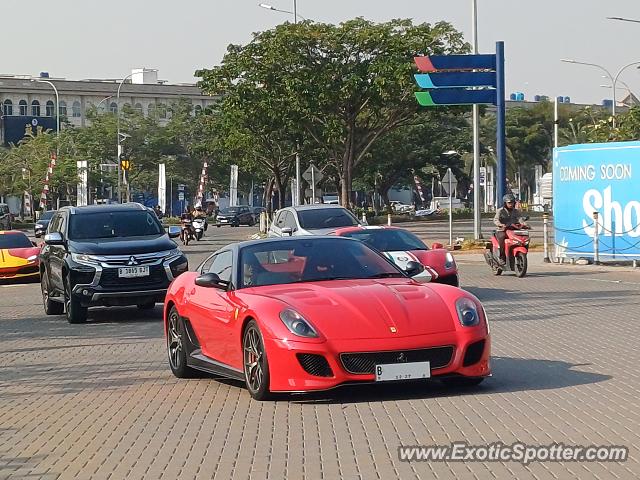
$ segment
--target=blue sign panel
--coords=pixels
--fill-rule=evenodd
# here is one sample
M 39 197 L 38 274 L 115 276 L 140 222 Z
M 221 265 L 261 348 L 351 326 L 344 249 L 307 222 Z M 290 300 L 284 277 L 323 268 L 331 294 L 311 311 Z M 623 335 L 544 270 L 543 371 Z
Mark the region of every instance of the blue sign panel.
M 577 257 L 593 257 L 595 231 L 594 212 L 598 213 L 598 232 L 599 254 L 602 260 L 640 258 L 640 141 L 612 143 L 575 145 L 555 149 L 553 167 L 553 207 L 556 249 L 558 256 Z

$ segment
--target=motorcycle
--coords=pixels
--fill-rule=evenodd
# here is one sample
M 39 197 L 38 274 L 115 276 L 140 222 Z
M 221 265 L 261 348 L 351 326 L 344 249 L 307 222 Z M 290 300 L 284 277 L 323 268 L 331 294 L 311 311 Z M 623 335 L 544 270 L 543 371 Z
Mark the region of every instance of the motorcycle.
M 188 219 L 183 219 L 181 222 L 181 230 L 180 237 L 184 246 L 188 245 L 189 241 L 196 238 L 194 232 L 193 226 L 192 225 L 192 221 Z
M 515 275 L 520 278 L 526 276 L 528 265 L 527 255 L 530 241 L 529 236 L 530 227 L 523 224 L 513 224 L 505 229 L 506 236 L 505 241 L 505 251 L 506 263 L 502 264 L 499 260 L 499 255 L 500 249 L 498 240 L 495 235 L 492 236 L 491 241 L 486 243 L 486 249 L 484 254 L 486 262 L 491 268 L 495 275 L 501 275 L 504 270 L 509 270 L 515 272 Z
M 193 221 L 193 228 L 195 232 L 195 238 L 199 241 L 203 237 L 205 229 L 206 229 L 206 220 L 203 218 L 195 218 Z

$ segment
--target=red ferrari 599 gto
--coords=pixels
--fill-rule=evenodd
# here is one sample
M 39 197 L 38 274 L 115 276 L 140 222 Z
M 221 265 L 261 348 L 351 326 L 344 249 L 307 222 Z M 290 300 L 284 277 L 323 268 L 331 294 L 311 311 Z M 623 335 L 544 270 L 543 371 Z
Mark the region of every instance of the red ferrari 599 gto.
M 490 335 L 485 312 L 477 298 L 465 291 L 448 285 L 419 283 L 410 278 L 425 268 L 417 262 L 411 262 L 402 270 L 389 260 L 360 241 L 338 237 L 292 237 L 237 243 L 220 249 L 201 264 L 196 272 L 184 273 L 171 284 L 165 302 L 165 329 L 170 368 L 177 377 L 191 377 L 200 370 L 243 380 L 254 399 L 265 399 L 273 392 L 303 392 L 329 389 L 345 383 L 401 381 L 436 378 L 455 385 L 478 385 L 490 372 Z

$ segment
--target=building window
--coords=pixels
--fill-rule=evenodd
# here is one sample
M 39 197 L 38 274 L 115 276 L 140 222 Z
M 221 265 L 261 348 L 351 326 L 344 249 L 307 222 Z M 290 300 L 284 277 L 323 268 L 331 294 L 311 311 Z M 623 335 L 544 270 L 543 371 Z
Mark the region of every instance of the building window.
M 138 103 L 137 102 L 134 106 L 134 109 L 137 113 L 142 114 L 143 114 L 143 108 L 142 104 Z
M 66 117 L 67 115 L 67 105 L 65 101 L 60 101 L 59 106 L 59 115 L 62 117 Z
M 167 117 L 167 109 L 166 105 L 162 104 L 159 104 L 157 108 L 159 118 L 164 119 L 168 118 Z
M 202 113 L 202 109 L 201 105 L 196 105 L 194 111 L 196 116 Z
M 9 116 L 13 115 L 13 107 L 12 102 L 9 98 L 4 101 L 3 108 L 3 113 L 5 116 Z
M 31 112 L 32 110 L 32 116 L 40 116 L 41 111 L 40 110 L 40 105 L 39 101 L 35 100 L 33 100 L 31 105 L 32 107 Z
M 20 100 L 19 105 L 19 113 L 21 116 L 25 116 L 27 115 L 28 105 L 26 101 L 24 100 Z
M 75 101 L 72 106 L 72 116 L 77 118 L 81 117 L 81 105 L 79 101 Z
M 111 102 L 109 107 L 109 111 L 112 113 L 117 114 L 118 110 L 118 106 L 116 102 Z
M 53 101 L 50 100 L 46 102 L 46 108 L 45 106 L 46 116 L 49 117 L 53 117 L 54 115 L 55 110 Z
M 155 118 L 157 114 L 156 110 L 156 106 L 154 103 L 150 103 L 148 107 L 148 116 L 152 118 Z

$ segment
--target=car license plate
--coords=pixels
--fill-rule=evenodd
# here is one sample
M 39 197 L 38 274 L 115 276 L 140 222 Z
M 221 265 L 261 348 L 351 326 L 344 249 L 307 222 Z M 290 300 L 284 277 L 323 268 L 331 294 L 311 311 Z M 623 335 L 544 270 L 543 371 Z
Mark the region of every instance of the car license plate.
M 376 381 L 394 381 L 401 380 L 422 379 L 431 378 L 430 365 L 430 361 L 426 362 L 401 363 L 391 364 L 386 364 L 376 365 L 375 374 L 376 372 Z
M 222 223 L 226 223 L 229 221 L 225 218 L 223 218 L 219 220 L 221 224 Z
M 131 278 L 149 276 L 149 266 L 133 266 L 131 267 L 123 267 L 118 269 L 118 276 L 121 278 Z

